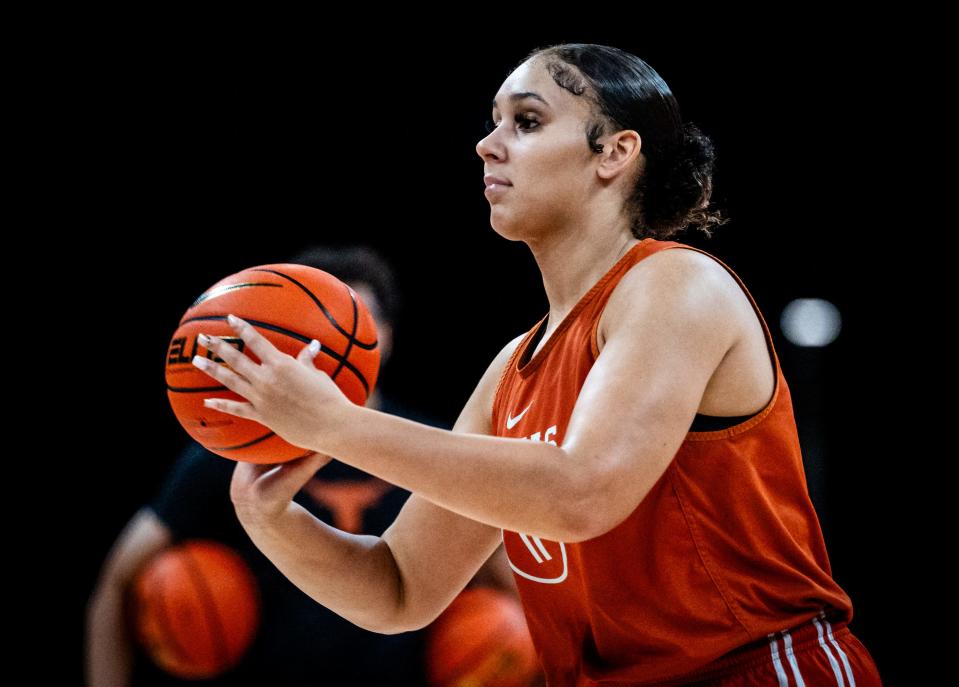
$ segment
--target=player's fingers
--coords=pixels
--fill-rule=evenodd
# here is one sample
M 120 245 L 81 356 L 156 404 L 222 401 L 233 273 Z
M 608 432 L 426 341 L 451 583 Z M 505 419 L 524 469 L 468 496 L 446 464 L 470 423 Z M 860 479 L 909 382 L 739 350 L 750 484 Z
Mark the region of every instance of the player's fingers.
M 302 363 L 307 364 L 309 367 L 314 368 L 313 360 L 319 352 L 321 348 L 321 344 L 318 340 L 314 339 L 307 345 L 303 347 L 297 357 L 297 360 Z
M 240 417 L 258 421 L 258 417 L 251 403 L 218 398 L 207 398 L 203 400 L 204 406 L 226 413 Z
M 306 455 L 282 464 L 281 469 L 274 473 L 265 474 L 259 481 L 262 489 L 267 493 L 280 493 L 284 498 L 291 499 L 312 477 L 316 471 L 329 462 L 331 457 L 311 451 Z
M 235 504 L 244 496 L 253 483 L 268 471 L 276 469 L 278 465 L 272 464 L 260 464 L 241 461 L 238 460 L 231 479 L 230 492 L 231 499 Z
M 237 461 L 238 464 L 235 472 L 240 474 L 241 478 L 245 480 L 254 480 L 261 476 L 270 470 L 276 468 L 278 464 L 267 464 L 255 463 L 244 461 Z
M 214 353 L 224 360 L 239 374 L 249 380 L 256 375 L 258 366 L 255 362 L 228 342 L 219 337 L 201 333 L 198 337 L 198 342 L 208 350 Z
M 252 325 L 241 319 L 229 313 L 227 319 L 228 323 L 259 359 L 265 363 L 275 361 L 281 353 L 273 344 L 259 333 Z
M 228 388 L 233 391 L 246 398 L 251 398 L 255 395 L 253 387 L 246 379 L 229 368 L 225 365 L 218 363 L 199 355 L 195 355 L 192 361 L 193 365 L 208 375 L 219 381 Z
M 237 466 L 231 484 L 230 494 L 234 504 L 247 513 L 256 512 L 262 515 L 273 516 L 285 509 L 296 494 L 318 469 L 331 460 L 328 456 L 311 451 L 303 456 L 284 463 L 255 467 Z

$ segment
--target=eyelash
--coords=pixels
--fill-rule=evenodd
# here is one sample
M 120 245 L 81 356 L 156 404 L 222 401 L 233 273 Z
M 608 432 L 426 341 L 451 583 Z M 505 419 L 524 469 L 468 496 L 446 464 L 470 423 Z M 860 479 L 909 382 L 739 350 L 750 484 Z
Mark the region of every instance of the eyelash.
M 527 117 L 521 114 L 514 115 L 514 120 L 516 123 L 529 125 L 530 124 L 535 124 L 536 126 L 528 127 L 521 129 L 528 132 L 538 127 L 540 123 L 534 118 Z M 491 119 L 487 119 L 485 125 L 486 133 L 491 133 L 497 126 Z

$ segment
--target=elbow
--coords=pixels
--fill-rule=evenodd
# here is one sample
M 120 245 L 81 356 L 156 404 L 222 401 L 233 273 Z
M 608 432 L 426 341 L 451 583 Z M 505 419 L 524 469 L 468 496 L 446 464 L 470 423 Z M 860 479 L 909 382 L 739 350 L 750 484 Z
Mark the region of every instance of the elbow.
M 438 612 L 436 616 L 426 619 L 415 620 L 406 617 L 393 619 L 390 623 L 373 628 L 366 628 L 379 634 L 390 635 L 394 635 L 423 630 L 432 623 L 439 614 Z
M 584 501 L 579 503 L 567 517 L 563 530 L 565 534 L 562 540 L 567 543 L 579 543 L 593 538 L 601 534 L 601 528 L 596 521 L 596 517 L 590 504 Z
M 388 635 L 396 635 L 411 631 L 419 628 L 405 628 L 395 625 L 386 626 L 382 625 L 373 626 L 356 623 L 356 624 L 363 629 L 375 634 Z
M 600 482 L 593 478 L 585 477 L 577 480 L 567 492 L 573 496 L 559 500 L 567 506 L 563 509 L 564 520 L 560 527 L 563 534 L 562 542 L 570 543 L 577 543 L 600 536 L 603 524 L 602 511 L 601 495 L 606 492 Z
M 580 543 L 593 538 L 587 529 L 570 529 L 568 534 L 561 540 L 568 544 L 573 543 Z
M 380 615 L 375 618 L 369 615 L 358 615 L 351 614 L 341 616 L 354 625 L 366 631 L 377 634 L 386 635 L 394 635 L 412 631 L 421 628 L 410 623 L 407 618 L 395 614 L 389 617 L 384 617 Z M 322 600 L 314 597 L 316 601 L 322 605 Z
M 638 506 L 641 501 L 629 502 L 624 501 L 617 503 L 609 491 L 603 491 L 598 494 L 600 498 L 595 498 L 581 506 L 582 515 L 578 519 L 572 532 L 573 538 L 565 540 L 569 543 L 577 543 L 602 536 L 616 528 L 628 519 Z
M 402 619 L 394 618 L 385 619 L 381 618 L 372 619 L 368 616 L 346 615 L 340 614 L 343 618 L 359 628 L 368 632 L 383 635 L 396 635 L 420 629 L 420 626 L 414 626 Z M 314 597 L 317 603 L 323 604 L 321 600 Z
M 586 471 L 581 469 L 579 473 L 580 477 L 570 488 L 570 493 L 575 496 L 564 501 L 570 506 L 566 511 L 564 527 L 568 537 L 562 541 L 569 543 L 577 543 L 596 538 L 612 530 L 627 518 L 639 502 L 632 503 L 622 482 L 622 477 L 618 478 L 609 471 Z M 583 464 L 571 460 L 572 465 Z

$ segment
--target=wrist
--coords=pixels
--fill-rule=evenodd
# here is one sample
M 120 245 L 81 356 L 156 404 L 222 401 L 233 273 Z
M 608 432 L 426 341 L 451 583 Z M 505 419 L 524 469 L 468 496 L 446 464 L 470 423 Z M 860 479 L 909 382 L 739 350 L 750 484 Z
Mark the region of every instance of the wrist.
M 357 420 L 356 414 L 364 408 L 345 399 L 340 402 L 329 412 L 325 414 L 325 422 L 318 430 L 311 447 L 319 453 L 329 456 L 335 457 L 343 445 L 349 445 L 349 439 L 347 435 L 350 429 Z

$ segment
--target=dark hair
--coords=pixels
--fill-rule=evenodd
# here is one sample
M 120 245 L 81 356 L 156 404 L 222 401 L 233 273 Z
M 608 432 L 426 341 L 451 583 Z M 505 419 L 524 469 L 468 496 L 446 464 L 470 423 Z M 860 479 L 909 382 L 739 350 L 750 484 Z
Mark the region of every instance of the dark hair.
M 585 131 L 588 147 L 595 153 L 601 153 L 604 147 L 596 141 L 606 134 L 625 129 L 635 130 L 641 136 L 645 166 L 626 202 L 633 235 L 638 238 L 668 239 L 692 225 L 711 237 L 710 227 L 725 224 L 720 212 L 708 209 L 716 155 L 713 143 L 695 124 L 682 122 L 678 105 L 669 87 L 654 69 L 637 56 L 614 47 L 592 44 L 570 43 L 534 49 L 517 66 L 533 58 L 541 60 L 557 85 L 573 94 L 588 99 L 594 114 Z
M 336 246 L 315 245 L 306 248 L 290 258 L 288 262 L 307 265 L 328 272 L 344 282 L 351 284 L 358 282 L 369 284 L 379 303 L 383 318 L 394 325 L 402 307 L 395 275 L 392 268 L 385 258 L 369 246 L 364 245 Z

